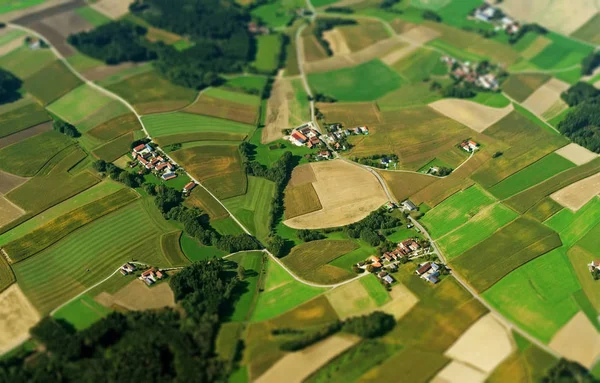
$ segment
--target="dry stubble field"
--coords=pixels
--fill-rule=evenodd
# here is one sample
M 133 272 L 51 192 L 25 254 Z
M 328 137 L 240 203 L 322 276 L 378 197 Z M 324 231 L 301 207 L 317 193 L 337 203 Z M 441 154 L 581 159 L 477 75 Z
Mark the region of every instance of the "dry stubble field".
M 580 209 L 596 195 L 600 194 L 600 173 L 576 182 L 550 195 L 553 200 L 566 207 L 574 211 L 576 211 Z
M 470 101 L 458 99 L 443 99 L 429 104 L 429 106 L 438 112 L 480 133 L 506 116 L 513 110 L 512 103 L 503 108 L 494 108 Z
M 0 295 L 0 354 L 2 354 L 26 340 L 29 336 L 29 329 L 35 325 L 40 318 L 38 313 L 25 296 L 17 284 L 15 283 L 3 292 Z

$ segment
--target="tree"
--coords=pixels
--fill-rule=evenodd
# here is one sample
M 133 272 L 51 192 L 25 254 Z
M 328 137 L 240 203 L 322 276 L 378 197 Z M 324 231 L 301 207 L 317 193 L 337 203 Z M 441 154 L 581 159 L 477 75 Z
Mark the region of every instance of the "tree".
M 373 265 L 372 264 L 368 264 L 370 265 L 367 265 L 366 270 L 367 272 L 372 273 L 376 270 L 375 269 Z
M 95 161 L 92 165 L 92 166 L 96 171 L 101 172 L 105 172 L 107 169 L 107 165 L 106 161 L 100 159 L 100 160 Z
M 0 103 L 5 103 L 13 101 L 21 97 L 18 91 L 22 85 L 22 81 L 12 73 L 3 69 L 0 69 Z
M 80 137 L 81 135 L 74 125 L 72 125 L 55 117 L 54 121 L 53 122 L 53 129 L 57 131 L 70 137 Z
M 422 15 L 425 20 L 430 20 L 436 22 L 441 22 L 442 20 L 442 19 L 438 14 L 433 11 L 429 10 L 425 10 Z
M 238 264 L 237 271 L 237 276 L 240 281 L 244 280 L 246 275 L 246 273 L 245 269 L 242 264 Z
M 380 311 L 376 311 L 370 314 L 351 318 L 344 322 L 343 331 L 358 335 L 364 338 L 374 338 L 382 336 L 391 330 L 395 325 L 395 321 L 394 316 Z
M 352 271 L 357 274 L 361 274 L 364 273 L 365 270 L 359 267 L 358 265 L 354 264 L 352 266 Z
M 274 256 L 278 257 L 282 257 L 285 253 L 285 240 L 281 237 L 278 235 L 274 235 L 269 238 L 268 242 L 268 246 L 269 250 Z
M 540 381 L 543 383 L 565 383 L 569 382 L 588 383 L 596 383 L 600 382 L 599 380 L 593 377 L 587 369 L 576 362 L 569 361 L 563 358 L 561 358 L 555 366 L 548 370 L 545 376 Z

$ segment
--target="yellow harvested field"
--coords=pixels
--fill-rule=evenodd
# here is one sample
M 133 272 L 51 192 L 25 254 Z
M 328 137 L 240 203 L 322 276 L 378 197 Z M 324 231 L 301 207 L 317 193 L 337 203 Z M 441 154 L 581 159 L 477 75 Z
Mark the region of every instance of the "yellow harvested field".
M 351 51 L 345 39 L 343 34 L 341 33 L 339 29 L 335 28 L 334 29 L 323 32 L 323 37 L 329 44 L 330 48 L 335 56 L 339 55 L 343 55 L 351 53 Z
M 486 373 L 490 373 L 505 359 L 514 351 L 514 346 L 512 336 L 510 332 L 491 312 L 481 318 L 468 329 L 461 336 L 445 353 L 446 356 L 474 367 Z
M 1 227 L 9 223 L 25 214 L 25 211 L 20 208 L 14 204 L 4 197 L 0 196 L 0 227 Z
M 574 163 L 577 165 L 582 165 L 593 160 L 599 156 L 595 153 L 575 143 L 571 143 L 555 151 L 556 153 Z
M 291 121 L 290 105 L 295 99 L 295 94 L 290 80 L 283 77 L 283 71 L 280 71 L 273 85 L 267 104 L 267 109 L 265 123 L 265 127 L 262 131 L 261 138 L 261 143 L 266 144 L 284 137 L 283 130 L 291 128 L 301 124 L 303 121 Z M 291 127 L 291 123 L 298 124 Z
M 390 293 L 392 300 L 382 306 L 379 310 L 387 313 L 394 316 L 397 320 L 401 318 L 413 308 L 417 304 L 419 300 L 407 287 L 402 284 L 396 284 L 392 289 Z
M 600 194 L 600 173 L 594 175 L 574 183 L 550 195 L 553 200 L 573 211 L 577 211 L 594 197 Z
M 593 367 L 595 361 L 600 355 L 600 335 L 584 313 L 580 311 L 566 324 L 556 333 L 549 344 L 550 348 L 557 352 L 564 357 L 577 362 L 589 369 Z
M 3 354 L 9 350 L 17 346 L 29 338 L 29 330 L 38 322 L 40 318 L 39 314 L 25 296 L 18 285 L 13 284 L 0 294 L 0 354 Z
M 294 168 L 291 178 L 288 184 L 291 187 L 295 187 L 310 183 L 316 182 L 317 180 L 316 176 L 313 170 L 312 166 L 299 166 Z
M 460 362 L 453 361 L 447 365 L 432 379 L 431 383 L 484 383 L 488 375 L 472 367 Z
M 369 213 L 378 208 L 388 201 L 386 194 L 375 176 L 365 169 L 343 160 L 324 161 L 303 165 L 312 167 L 317 181 L 312 183 L 323 209 L 286 220 L 283 224 L 296 229 L 315 229 L 341 226 L 356 222 L 366 217 Z
M 108 17 L 113 19 L 117 19 L 123 16 L 129 12 L 129 6 L 134 0 L 101 0 L 91 5 L 91 7 L 100 12 L 104 14 Z
M 112 296 L 113 302 L 109 307 L 115 304 L 126 308 L 130 310 L 140 310 L 157 309 L 165 307 L 175 307 L 174 295 L 168 283 L 162 283 L 151 288 L 145 285 L 146 284 L 137 278 Z
M 435 30 L 422 25 L 416 27 L 408 30 L 400 35 L 401 38 L 413 44 L 422 45 L 437 38 L 441 36 L 441 33 Z
M 417 49 L 417 45 L 410 45 L 395 50 L 382 57 L 381 61 L 387 65 L 393 65 L 401 59 L 405 57 L 412 52 Z
M 511 103 L 503 108 L 494 108 L 470 101 L 459 99 L 443 99 L 432 103 L 428 105 L 439 113 L 452 119 L 472 129 L 477 132 L 482 132 L 486 129 L 500 120 L 510 113 L 514 109 Z
M 497 5 L 514 19 L 524 22 L 535 22 L 552 30 L 568 35 L 574 32 L 596 14 L 600 7 L 600 3 L 595 0 L 572 0 L 568 1 L 544 0 L 531 0 L 527 1 L 519 0 L 506 0 Z
M 353 53 L 337 55 L 313 62 L 308 62 L 304 64 L 304 68 L 307 73 L 324 72 L 350 67 L 378 58 L 383 57 L 391 52 L 396 51 L 408 45 L 403 41 L 401 37 L 397 35 L 377 42 L 364 49 Z
M 534 113 L 534 114 L 541 115 L 553 106 L 560 98 L 560 94 L 568 89 L 571 86 L 567 83 L 554 78 L 552 78 L 536 90 L 524 101 L 522 105 Z
M 322 206 L 315 190 L 311 183 L 307 183 L 299 186 L 291 187 L 286 188 L 285 193 L 284 205 L 285 209 L 284 211 L 285 219 L 288 219 L 305 214 L 320 210 Z
M 281 359 L 255 381 L 257 383 L 278 383 L 282 382 L 291 383 L 301 383 L 315 371 L 324 365 L 332 359 L 358 342 L 360 338 L 352 336 L 348 336 L 334 335 L 322 341 L 303 350 L 288 354 Z
M 363 315 L 370 313 L 378 308 L 375 302 L 371 297 L 359 279 L 328 291 L 325 295 L 341 320 L 354 316 Z
M 543 51 L 546 47 L 552 43 L 552 40 L 544 36 L 539 35 L 525 50 L 521 51 L 521 56 L 528 60 L 531 59 Z

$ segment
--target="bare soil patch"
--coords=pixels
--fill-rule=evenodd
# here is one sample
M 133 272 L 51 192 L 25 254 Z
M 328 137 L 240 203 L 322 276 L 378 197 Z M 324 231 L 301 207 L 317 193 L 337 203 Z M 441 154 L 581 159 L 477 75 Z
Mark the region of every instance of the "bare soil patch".
M 505 359 L 514 351 L 514 346 L 511 333 L 504 325 L 497 320 L 493 314 L 489 313 L 477 321 L 466 331 L 461 336 L 445 353 L 446 356 L 474 367 L 489 374 Z
M 4 195 L 19 186 L 26 182 L 28 178 L 17 176 L 0 170 L 0 195 Z
M 343 34 L 341 33 L 339 29 L 334 28 L 334 29 L 323 32 L 323 37 L 329 44 L 332 51 L 334 55 L 342 55 L 352 53 L 345 39 Z
M 113 19 L 117 19 L 129 12 L 129 6 L 134 0 L 101 0 L 90 6 L 100 12 Z
M 15 23 L 24 25 L 35 21 L 40 20 L 44 17 L 66 11 L 67 10 L 72 10 L 86 5 L 85 0 L 47 0 L 40 4 L 22 9 L 17 10 L 0 15 L 0 21 L 11 21 Z
M 386 194 L 377 180 L 368 170 L 342 160 L 333 160 L 309 164 L 313 169 L 317 181 L 312 183 L 320 201 L 323 209 L 284 221 L 287 226 L 298 229 L 314 229 L 341 226 L 356 222 L 366 217 L 369 213 L 383 205 L 388 200 Z
M 534 91 L 523 103 L 522 105 L 537 115 L 541 115 L 553 106 L 560 98 L 560 94 L 571 86 L 567 83 L 554 78 L 553 78 Z
M 165 307 L 175 307 L 174 295 L 168 284 L 169 283 L 162 283 L 156 286 L 150 287 L 146 286 L 142 281 L 136 279 L 113 295 L 114 303 L 132 310 L 138 310 L 157 309 Z
M 484 373 L 465 364 L 455 361 L 453 361 L 447 365 L 433 378 L 432 383 L 484 383 L 487 377 Z
M 65 39 L 71 34 L 77 33 L 90 30 L 94 28 L 94 26 L 86 20 L 73 11 L 68 11 L 52 16 L 48 17 L 42 20 L 41 23 L 53 29 Z
M 21 141 L 25 139 L 39 134 L 48 131 L 52 129 L 52 122 L 46 122 L 48 123 L 43 123 L 24 130 L 2 138 L 0 138 L 0 149 L 4 147 L 8 146 Z
M 358 342 L 360 338 L 356 337 L 334 335 L 320 342 L 301 351 L 295 352 L 288 354 L 281 359 L 255 381 L 258 383 L 278 383 L 282 382 L 291 383 L 300 383 L 316 370 L 324 365 L 329 361 Z
M 574 32 L 578 29 L 594 16 L 598 9 L 598 3 L 594 0 L 579 0 L 565 1 L 543 0 L 532 0 L 528 1 L 516 0 L 506 0 L 498 5 L 503 9 L 513 18 L 522 22 L 536 22 L 552 30 L 568 35 Z
M 274 141 L 283 137 L 283 130 L 290 128 L 289 123 L 290 112 L 289 109 L 289 100 L 294 97 L 294 90 L 289 80 L 283 77 L 283 71 L 280 71 L 273 85 L 270 96 L 267 102 L 267 113 L 265 123 L 265 127 L 262 131 L 261 139 L 261 143 L 266 144 Z
M 379 310 L 380 310 L 394 316 L 397 320 L 403 317 L 407 313 L 418 303 L 419 299 L 405 286 L 401 284 L 396 284 L 392 289 L 390 293 L 392 300 L 382 306 Z
M 306 164 L 297 167 L 293 170 L 291 178 L 288 184 L 291 187 L 295 187 L 303 185 L 308 183 L 312 183 L 317 181 L 315 174 L 311 165 L 310 164 Z
M 441 33 L 433 29 L 429 28 L 425 26 L 419 25 L 419 26 L 412 28 L 405 32 L 400 35 L 400 37 L 413 44 L 422 45 L 439 37 Z
M 571 143 L 557 150 L 556 149 L 556 153 L 569 160 L 577 165 L 582 165 L 593 160 L 599 156 L 595 153 L 575 143 Z
M 125 62 L 115 65 L 104 65 L 90 69 L 82 74 L 87 79 L 91 81 L 101 81 L 112 75 L 113 75 L 127 69 L 144 65 L 142 64 L 137 64 L 130 62 Z
M 29 336 L 29 330 L 38 322 L 40 318 L 39 314 L 23 293 L 16 282 L 0 294 L 0 354 L 4 353 L 26 340 Z
M 597 357 L 600 356 L 600 336 L 595 328 L 583 312 L 580 311 L 565 325 L 554 336 L 549 344 L 550 348 L 554 350 L 566 358 L 577 362 L 589 369 L 591 369 Z
M 4 197 L 0 197 L 0 227 L 1 227 L 9 223 L 25 214 L 25 211 L 21 209 L 21 208 L 14 204 Z
M 30 28 L 42 35 L 46 37 L 53 47 L 54 46 L 64 57 L 68 57 L 76 53 L 76 49 L 69 45 L 66 41 L 64 36 L 52 27 L 47 25 L 42 22 L 35 22 L 26 26 Z
M 511 103 L 503 108 L 495 108 L 476 103 L 471 101 L 459 99 L 443 99 L 432 103 L 428 105 L 441 114 L 453 119 L 477 132 L 482 132 L 486 129 L 500 120 L 510 113 L 514 109 Z
M 566 207 L 574 211 L 577 211 L 593 198 L 600 193 L 600 173 L 579 181 L 564 188 L 550 195 L 553 200 Z
M 364 315 L 376 310 L 377 306 L 375 302 L 370 296 L 368 292 L 359 280 L 354 281 L 331 290 L 325 295 L 341 320 L 354 316 Z

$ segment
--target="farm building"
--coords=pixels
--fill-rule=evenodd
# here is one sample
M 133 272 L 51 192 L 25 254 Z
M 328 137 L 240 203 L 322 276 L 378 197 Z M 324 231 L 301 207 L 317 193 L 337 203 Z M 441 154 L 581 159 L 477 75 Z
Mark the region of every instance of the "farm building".
M 595 270 L 596 270 L 600 271 L 600 260 L 595 260 L 588 264 L 588 265 L 590 272 L 593 272 Z
M 413 211 L 417 210 L 417 206 L 409 200 L 406 200 L 402 202 L 402 205 L 406 210 Z
M 416 270 L 416 274 L 420 276 L 424 274 L 430 270 L 431 268 L 431 263 L 429 262 L 425 262 L 427 263 L 420 264 L 418 269 Z
M 151 268 L 151 269 L 144 271 L 139 278 L 139 279 L 143 281 L 149 286 L 164 278 L 165 274 L 160 270 L 154 269 L 156 268 Z
M 192 191 L 197 185 L 194 181 L 192 181 L 190 182 L 184 186 L 183 191 L 184 193 L 188 193 Z
M 125 264 L 121 266 L 120 271 L 122 275 L 127 275 L 134 272 L 137 269 L 135 265 L 130 263 L 125 263 Z
M 466 140 L 468 141 L 463 141 L 460 145 L 460 147 L 464 150 L 468 152 L 473 152 L 479 148 L 479 144 L 477 142 L 470 140 Z
M 162 179 L 166 181 L 172 179 L 176 178 L 177 176 L 177 174 L 170 172 L 172 173 L 166 173 L 161 176 Z
M 382 280 L 387 284 L 392 284 L 394 280 L 387 272 L 383 271 L 377 274 L 378 278 Z

